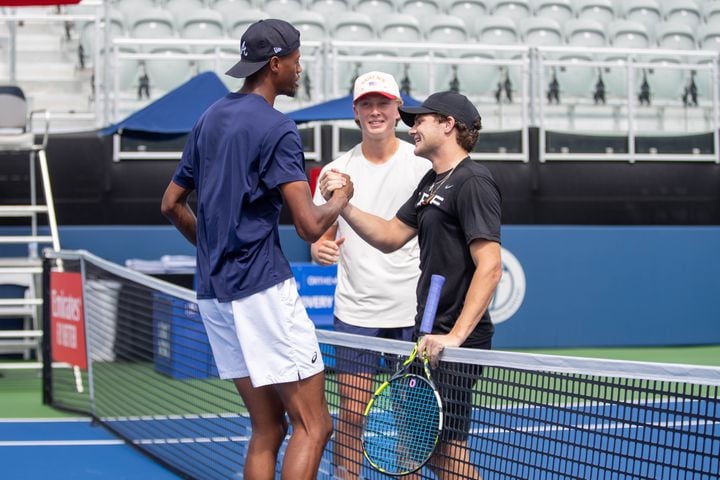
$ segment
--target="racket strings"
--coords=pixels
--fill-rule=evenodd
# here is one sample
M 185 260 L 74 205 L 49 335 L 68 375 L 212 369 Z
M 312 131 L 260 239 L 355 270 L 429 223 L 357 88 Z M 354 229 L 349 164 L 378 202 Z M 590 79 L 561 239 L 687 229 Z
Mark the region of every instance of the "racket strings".
M 430 457 L 435 447 L 440 429 L 441 412 L 436 395 L 431 385 L 424 378 L 414 375 L 407 375 L 391 381 L 377 396 L 367 416 L 364 437 L 365 450 L 369 460 L 385 472 L 398 474 L 411 472 L 421 467 Z

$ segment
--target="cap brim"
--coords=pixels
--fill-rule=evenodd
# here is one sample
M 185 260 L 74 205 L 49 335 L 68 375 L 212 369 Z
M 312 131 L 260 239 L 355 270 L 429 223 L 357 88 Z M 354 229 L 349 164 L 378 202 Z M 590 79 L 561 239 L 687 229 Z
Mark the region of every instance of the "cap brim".
M 249 76 L 255 73 L 265 66 L 270 60 L 260 62 L 248 62 L 240 61 L 237 63 L 226 72 L 226 76 L 227 75 L 237 78 L 244 78 Z
M 410 127 L 414 125 L 415 121 L 415 117 L 420 114 L 437 113 L 430 109 L 420 106 L 415 107 L 401 107 L 399 110 L 401 118 L 404 123 Z
M 356 101 L 368 95 L 372 94 L 376 94 L 381 95 L 389 99 L 396 100 L 400 99 L 400 97 L 398 97 L 390 93 L 382 91 L 368 91 L 363 93 L 354 99 L 353 101 Z

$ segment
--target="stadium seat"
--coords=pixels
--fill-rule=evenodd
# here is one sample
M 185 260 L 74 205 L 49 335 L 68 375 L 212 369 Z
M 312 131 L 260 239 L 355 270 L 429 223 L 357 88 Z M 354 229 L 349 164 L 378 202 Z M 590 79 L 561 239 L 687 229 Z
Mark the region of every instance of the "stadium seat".
M 91 58 L 95 43 L 95 24 L 92 22 L 87 22 L 80 28 L 80 42 L 84 50 L 86 57 Z M 125 26 L 125 16 L 121 11 L 113 9 L 110 12 L 111 27 L 110 32 L 111 38 L 117 38 L 126 36 L 127 32 Z M 99 22 L 100 38 L 98 43 L 102 44 L 103 34 L 105 27 L 105 22 L 102 18 Z
M 353 6 L 355 12 L 366 14 L 374 18 L 377 18 L 396 11 L 396 8 L 393 0 L 355 0 L 354 7 Z
M 249 9 L 247 10 L 237 10 L 233 12 L 228 11 L 225 15 L 225 23 L 228 36 L 239 41 L 243 34 L 252 23 L 262 19 L 270 18 L 269 14 L 261 10 L 253 9 Z
M 446 63 L 433 63 L 428 51 L 423 49 L 410 54 L 411 57 L 424 60 L 424 63 L 411 63 L 404 67 L 411 82 L 411 95 L 421 98 L 427 97 L 433 92 L 441 90 L 448 90 L 452 74 L 451 66 Z M 441 52 L 433 52 L 433 58 L 446 58 L 448 54 Z M 399 83 L 402 79 L 405 72 L 401 72 L 397 78 Z M 433 78 L 432 87 L 430 80 L 431 74 Z
M 615 11 L 611 0 L 576 0 L 575 7 L 578 19 L 587 19 L 599 22 L 606 27 L 615 19 Z
M 691 0 L 664 0 L 662 5 L 665 15 L 665 20 L 668 22 L 674 22 L 684 24 L 692 28 L 696 28 L 701 22 L 702 16 L 700 8 L 696 3 Z
M 657 65 L 653 68 L 648 70 L 647 78 L 650 85 L 653 100 L 659 100 L 680 102 L 686 83 L 686 77 L 689 72 L 673 68 L 662 68 L 681 62 L 676 58 L 667 57 L 663 58 L 650 59 L 650 63 Z
M 380 26 L 378 29 L 379 38 L 384 41 L 411 42 L 422 41 L 423 38 L 419 21 L 415 16 L 407 14 L 398 13 L 383 15 L 379 20 Z
M 708 25 L 712 25 L 717 23 L 720 19 L 720 1 L 707 1 L 703 3 L 701 8 L 704 20 Z
M 617 20 L 609 25 L 609 40 L 611 45 L 618 48 L 624 48 L 631 49 L 636 48 L 640 49 L 649 48 L 650 41 L 647 29 L 642 23 L 625 20 Z M 603 77 L 606 88 L 606 93 L 608 98 L 625 98 L 627 95 L 627 68 L 620 64 L 627 59 L 624 55 L 619 55 L 609 54 L 606 58 L 607 61 L 619 63 L 617 67 L 605 67 L 603 71 Z M 636 84 L 639 85 L 639 81 L 636 77 Z M 637 70 L 636 76 L 640 74 Z
M 423 29 L 425 33 L 425 37 L 428 42 L 439 43 L 463 43 L 467 41 L 468 37 L 467 27 L 464 21 L 457 17 L 449 15 L 436 15 L 434 16 L 425 18 L 422 24 Z
M 489 0 L 446 0 L 446 10 L 448 14 L 470 21 L 480 15 L 485 15 L 489 13 Z
M 597 81 L 598 73 L 598 68 L 582 65 L 570 65 L 557 70 L 557 77 L 562 89 L 562 96 L 568 96 L 590 98 Z M 567 45 L 575 47 L 607 47 L 607 41 L 603 25 L 596 21 L 585 19 L 574 19 L 564 23 Z M 559 59 L 573 62 L 591 60 L 595 59 L 595 55 L 583 53 L 560 55 Z
M 179 15 L 178 20 L 180 36 L 184 38 L 195 39 L 204 39 L 221 38 L 225 36 L 225 29 L 222 15 L 217 11 L 209 9 L 201 9 L 197 10 L 189 10 Z
M 392 60 L 398 56 L 396 51 L 389 49 L 375 48 L 362 53 L 364 58 L 360 66 L 360 74 L 372 71 L 382 71 L 394 76 L 396 79 L 400 79 L 402 75 L 402 66 L 396 60 Z
M 270 18 L 278 18 L 285 19 L 294 12 L 299 11 L 304 9 L 303 0 L 266 0 L 259 4 L 258 5 L 268 14 Z
M 484 59 L 494 59 L 495 57 L 490 53 L 473 52 L 460 55 L 463 60 L 477 61 L 477 64 L 469 63 L 459 64 L 457 70 L 457 74 L 460 87 L 460 92 L 471 97 L 489 95 L 497 86 L 500 76 L 500 68 L 496 65 L 484 65 L 479 62 Z
M 655 26 L 655 36 L 657 44 L 660 48 L 680 50 L 690 50 L 695 49 L 696 45 L 693 29 L 689 25 L 672 22 L 663 22 Z
M 188 12 L 198 10 L 205 8 L 203 0 L 165 0 L 163 8 L 171 12 L 177 22 L 176 26 L 179 31 L 180 26 L 179 19 L 183 17 Z
M 300 11 L 294 13 L 288 17 L 288 21 L 294 25 L 301 33 L 301 40 L 306 41 L 322 41 L 326 39 L 327 35 L 327 31 L 325 17 L 320 13 L 313 11 Z
M 421 21 L 426 18 L 439 14 L 441 10 L 440 4 L 435 0 L 399 0 L 398 7 L 398 11 L 411 14 L 419 20 Z
M 495 45 L 510 45 L 519 43 L 520 38 L 514 21 L 510 18 L 497 15 L 487 15 L 478 17 L 474 21 L 474 31 L 480 43 Z
M 138 12 L 141 12 L 154 9 L 159 7 L 158 3 L 154 0 L 120 0 L 111 4 L 113 8 L 119 11 L 128 19 L 136 16 Z
M 655 25 L 662 20 L 660 5 L 656 0 L 628 0 L 624 5 L 624 15 L 626 20 L 637 22 L 643 24 L 645 27 L 649 36 L 653 35 Z
M 336 15 L 328 19 L 331 26 L 331 36 L 334 40 L 357 41 L 367 41 L 375 39 L 374 24 L 370 16 L 357 12 L 345 12 Z
M 252 0 L 217 0 L 211 4 L 211 8 L 221 13 L 221 14 L 225 20 L 238 12 L 248 10 L 252 8 Z
M 524 43 L 534 46 L 555 46 L 563 44 L 563 34 L 559 23 L 551 18 L 538 17 L 524 18 L 519 22 L 519 26 Z
M 648 48 L 650 44 L 650 39 L 647 28 L 640 22 L 625 20 L 617 20 L 609 25 L 610 41 L 611 45 L 618 48 L 637 48 L 641 49 Z
M 561 100 L 568 97 L 581 98 L 592 98 L 592 94 L 597 80 L 598 72 L 598 68 L 584 65 L 575 65 L 574 62 L 588 61 L 593 60 L 591 55 L 580 53 L 574 53 L 569 55 L 562 55 L 558 58 L 564 61 L 573 62 L 569 65 L 566 65 L 556 69 L 556 75 L 560 88 Z M 546 72 L 546 81 L 548 78 L 550 71 Z
M 349 11 L 351 8 L 347 0 L 309 0 L 307 8 L 311 11 L 316 12 L 322 15 L 326 18 L 328 18 L 333 15 L 344 12 Z
M 566 21 L 574 17 L 573 5 L 571 0 L 536 0 L 533 2 L 534 10 L 534 15 L 538 17 L 550 18 L 562 25 Z
M 115 76 L 117 73 L 117 87 L 118 91 L 122 91 L 133 90 L 137 88 L 138 68 L 138 60 L 134 59 L 118 59 L 118 63 L 112 70 L 111 78 L 112 76 L 111 85 L 115 80 Z M 137 53 L 138 51 L 136 47 L 130 46 L 122 46 L 117 47 L 119 52 L 124 53 Z M 100 55 L 104 57 L 104 51 L 101 50 Z
M 136 12 L 136 17 L 131 26 L 131 36 L 135 38 L 166 38 L 175 36 L 174 16 L 168 11 L 157 8 L 142 12 Z
M 607 46 L 607 39 L 604 26 L 598 21 L 587 19 L 570 20 L 564 24 L 566 40 L 569 46 L 592 47 L 603 47 Z
M 697 31 L 697 38 L 700 49 L 705 50 L 712 50 L 720 52 L 720 22 L 715 22 L 711 24 L 709 23 L 700 26 Z M 719 6 L 720 2 L 718 2 Z
M 531 16 L 531 8 L 528 0 L 496 0 L 492 13 L 494 15 L 507 17 L 515 21 Z
M 151 90 L 169 91 L 180 85 L 193 76 L 194 73 L 189 60 L 180 58 L 172 58 L 172 55 L 189 53 L 188 49 L 177 47 L 159 47 L 151 50 L 150 53 L 161 55 L 155 58 L 145 60 L 146 71 L 150 80 Z M 161 58 L 164 56 L 168 58 Z
M 461 92 L 472 96 L 488 94 L 496 89 L 501 77 L 501 70 L 499 66 L 479 63 L 484 59 L 492 59 L 497 57 L 508 58 L 512 56 L 504 53 L 495 54 L 489 52 L 469 52 L 461 55 L 462 59 L 477 61 L 477 65 L 473 63 L 460 64 L 457 71 Z M 514 20 L 502 16 L 488 15 L 477 17 L 474 22 L 474 31 L 479 43 L 491 45 L 517 45 L 521 41 Z M 520 75 L 516 69 L 511 69 L 511 80 L 517 89 L 519 85 Z

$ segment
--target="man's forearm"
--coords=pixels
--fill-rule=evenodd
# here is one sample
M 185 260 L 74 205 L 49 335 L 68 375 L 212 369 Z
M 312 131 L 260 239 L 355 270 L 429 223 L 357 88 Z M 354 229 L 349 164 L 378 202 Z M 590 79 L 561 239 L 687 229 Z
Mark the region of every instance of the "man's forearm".
M 168 218 L 182 235 L 194 245 L 197 244 L 196 232 L 197 224 L 197 220 L 195 215 L 191 208 L 187 204 L 183 205 L 178 204 L 167 216 Z
M 396 250 L 406 243 L 409 238 L 403 241 L 395 235 L 393 235 L 393 222 L 363 211 L 349 203 L 341 213 L 342 216 L 359 236 L 365 241 L 377 249 L 385 253 L 389 253 Z
M 463 344 L 476 327 L 485 312 L 488 308 L 500 279 L 502 272 L 501 263 L 494 263 L 487 265 L 482 265 L 476 269 L 466 295 L 463 308 L 455 324 L 449 334 L 458 339 L 458 345 Z

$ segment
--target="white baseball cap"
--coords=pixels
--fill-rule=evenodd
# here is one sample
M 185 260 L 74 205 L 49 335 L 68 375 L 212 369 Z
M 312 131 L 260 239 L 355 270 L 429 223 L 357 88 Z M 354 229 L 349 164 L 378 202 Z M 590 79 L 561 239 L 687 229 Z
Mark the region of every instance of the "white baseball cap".
M 372 93 L 376 93 L 392 99 L 401 99 L 398 85 L 393 76 L 384 72 L 372 71 L 361 75 L 357 78 L 354 85 L 353 102 L 366 95 Z

